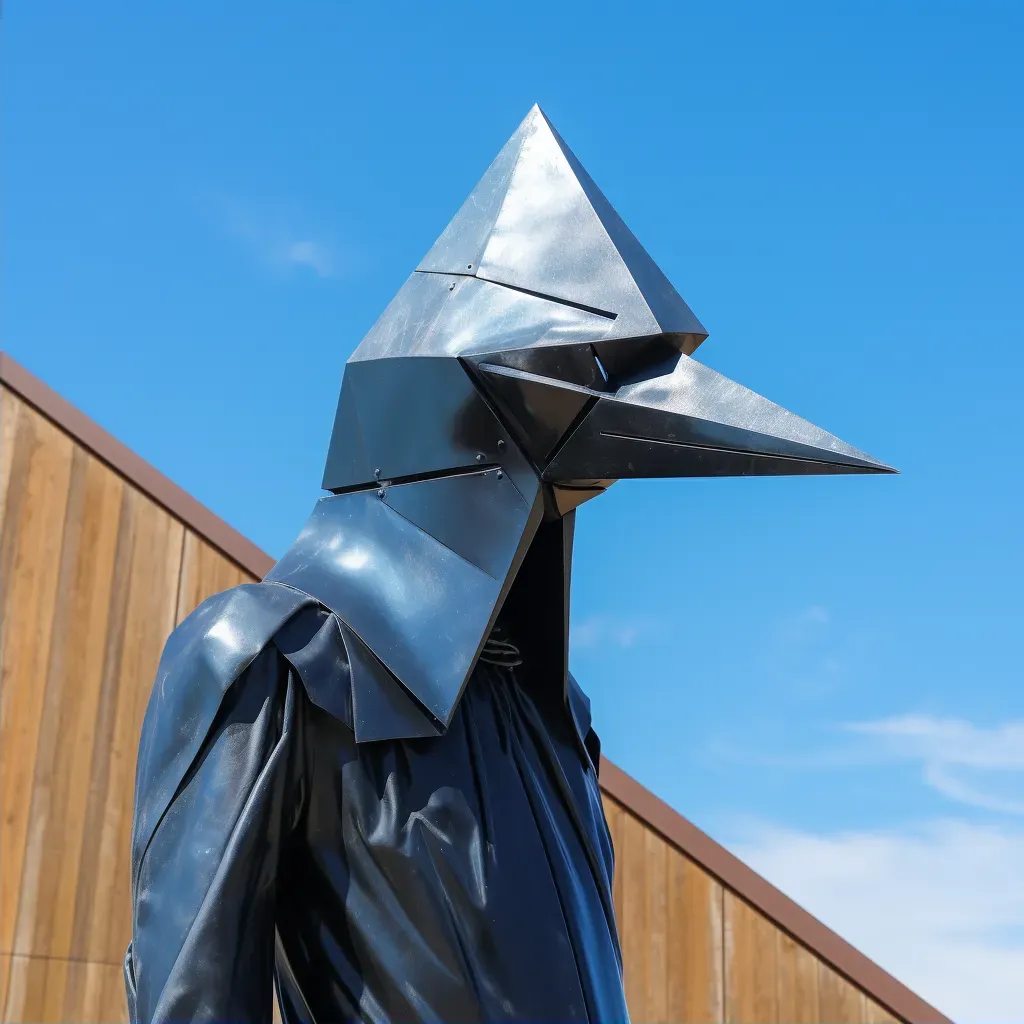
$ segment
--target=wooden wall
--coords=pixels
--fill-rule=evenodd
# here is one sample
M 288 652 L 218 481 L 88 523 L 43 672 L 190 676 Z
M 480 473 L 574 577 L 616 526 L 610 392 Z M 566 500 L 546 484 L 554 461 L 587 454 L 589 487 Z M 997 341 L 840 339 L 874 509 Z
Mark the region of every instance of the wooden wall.
M 616 853 L 614 899 L 623 953 L 626 995 L 635 1022 L 742 1022 L 746 1024 L 881 1024 L 897 1019 L 717 880 L 614 799 L 606 796 L 605 807 Z
M 114 1021 L 126 1018 L 121 964 L 130 933 L 130 833 L 137 738 L 159 655 L 169 630 L 204 596 L 251 578 L 7 389 L 0 392 L 0 580 L 2 584 L 2 672 L 0 687 L 0 1005 L 8 1021 Z
M 206 596 L 253 578 L 11 391 L 0 391 L 0 574 L 2 611 L 0 717 L 0 1018 L 9 1021 L 114 1021 L 126 1018 L 121 965 L 130 932 L 129 840 L 137 737 L 161 649 L 169 630 Z M 606 805 L 619 861 L 614 893 L 624 952 L 628 1001 L 635 1021 L 835 1022 L 881 1022 L 895 1019 L 673 846 L 628 809 L 609 798 Z

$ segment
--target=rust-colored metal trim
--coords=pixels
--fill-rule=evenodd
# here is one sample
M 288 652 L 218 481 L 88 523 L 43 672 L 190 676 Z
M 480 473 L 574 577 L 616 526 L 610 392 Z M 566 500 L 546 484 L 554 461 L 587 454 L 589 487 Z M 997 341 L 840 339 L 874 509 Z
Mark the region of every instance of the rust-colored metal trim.
M 611 762 L 602 758 L 600 778 L 603 791 L 625 808 L 892 1013 L 909 1024 L 953 1024 L 950 1020 L 858 951 Z M 0 351 L 0 383 L 18 395 L 144 493 L 247 572 L 262 580 L 274 562 L 269 556 L 4 353 Z
M 198 534 L 244 570 L 261 579 L 275 563 L 272 558 L 64 399 L 5 353 L 0 352 L 0 382 L 35 408 L 118 473 Z
M 607 759 L 601 758 L 600 783 L 604 792 L 748 903 L 896 1016 L 909 1024 L 952 1024 L 951 1020 L 922 999 L 785 895 L 723 847 Z

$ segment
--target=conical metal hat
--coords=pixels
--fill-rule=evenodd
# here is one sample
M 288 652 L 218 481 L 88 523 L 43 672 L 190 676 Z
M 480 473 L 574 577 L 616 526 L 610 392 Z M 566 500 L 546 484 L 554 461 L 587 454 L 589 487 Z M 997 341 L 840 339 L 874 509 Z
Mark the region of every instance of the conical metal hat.
M 691 353 L 708 334 L 676 290 L 635 238 L 540 109 L 535 104 L 417 269 L 421 272 L 468 275 L 614 316 L 616 328 L 605 337 L 639 337 L 665 333 L 683 335 L 679 348 Z

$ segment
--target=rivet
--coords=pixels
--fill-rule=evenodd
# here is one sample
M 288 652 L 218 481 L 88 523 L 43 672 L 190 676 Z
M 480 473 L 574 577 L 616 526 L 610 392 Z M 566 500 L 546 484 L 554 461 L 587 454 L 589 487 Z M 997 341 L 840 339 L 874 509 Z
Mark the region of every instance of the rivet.
M 453 291 L 455 286 L 455 284 L 454 283 L 450 283 L 449 286 L 449 291 Z
M 467 269 L 472 269 L 472 264 L 468 264 L 467 267 Z
M 377 493 L 378 497 L 383 499 L 385 496 L 385 490 L 383 487 L 378 489 Z
M 476 455 L 476 461 L 479 462 L 483 462 L 484 460 L 484 455 L 481 453 Z
M 503 480 L 503 475 L 504 475 L 502 470 L 498 470 L 496 474 L 497 479 L 501 480 L 502 478 Z
M 374 469 L 374 474 L 375 478 L 379 478 L 381 473 L 381 471 L 378 467 Z
M 497 442 L 497 446 L 499 450 L 500 450 L 504 449 L 505 445 L 505 441 L 503 439 L 499 439 Z

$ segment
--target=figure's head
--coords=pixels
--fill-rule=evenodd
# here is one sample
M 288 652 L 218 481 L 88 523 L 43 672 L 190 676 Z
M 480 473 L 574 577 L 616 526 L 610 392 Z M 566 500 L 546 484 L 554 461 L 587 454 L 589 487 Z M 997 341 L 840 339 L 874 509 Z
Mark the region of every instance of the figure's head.
M 347 366 L 323 484 L 334 493 L 501 467 L 528 501 L 542 492 L 547 517 L 561 515 L 621 478 L 888 472 L 887 466 L 690 358 L 708 333 L 623 223 L 538 107 L 534 107 L 491 165 L 477 187 L 354 353 Z
M 540 694 L 566 693 L 571 550 L 575 507 L 621 478 L 887 472 L 889 468 L 691 358 L 707 332 L 616 214 L 539 109 L 533 108 L 471 195 L 356 350 L 347 364 L 323 481 L 332 496 L 321 499 L 299 538 L 266 579 L 299 588 L 336 612 L 373 682 L 361 694 L 381 693 L 383 673 L 394 680 L 392 709 L 415 705 L 429 714 L 416 733 L 396 710 L 386 725 L 372 715 L 354 726 L 359 740 L 436 734 L 446 727 L 498 614 L 514 636 Z

